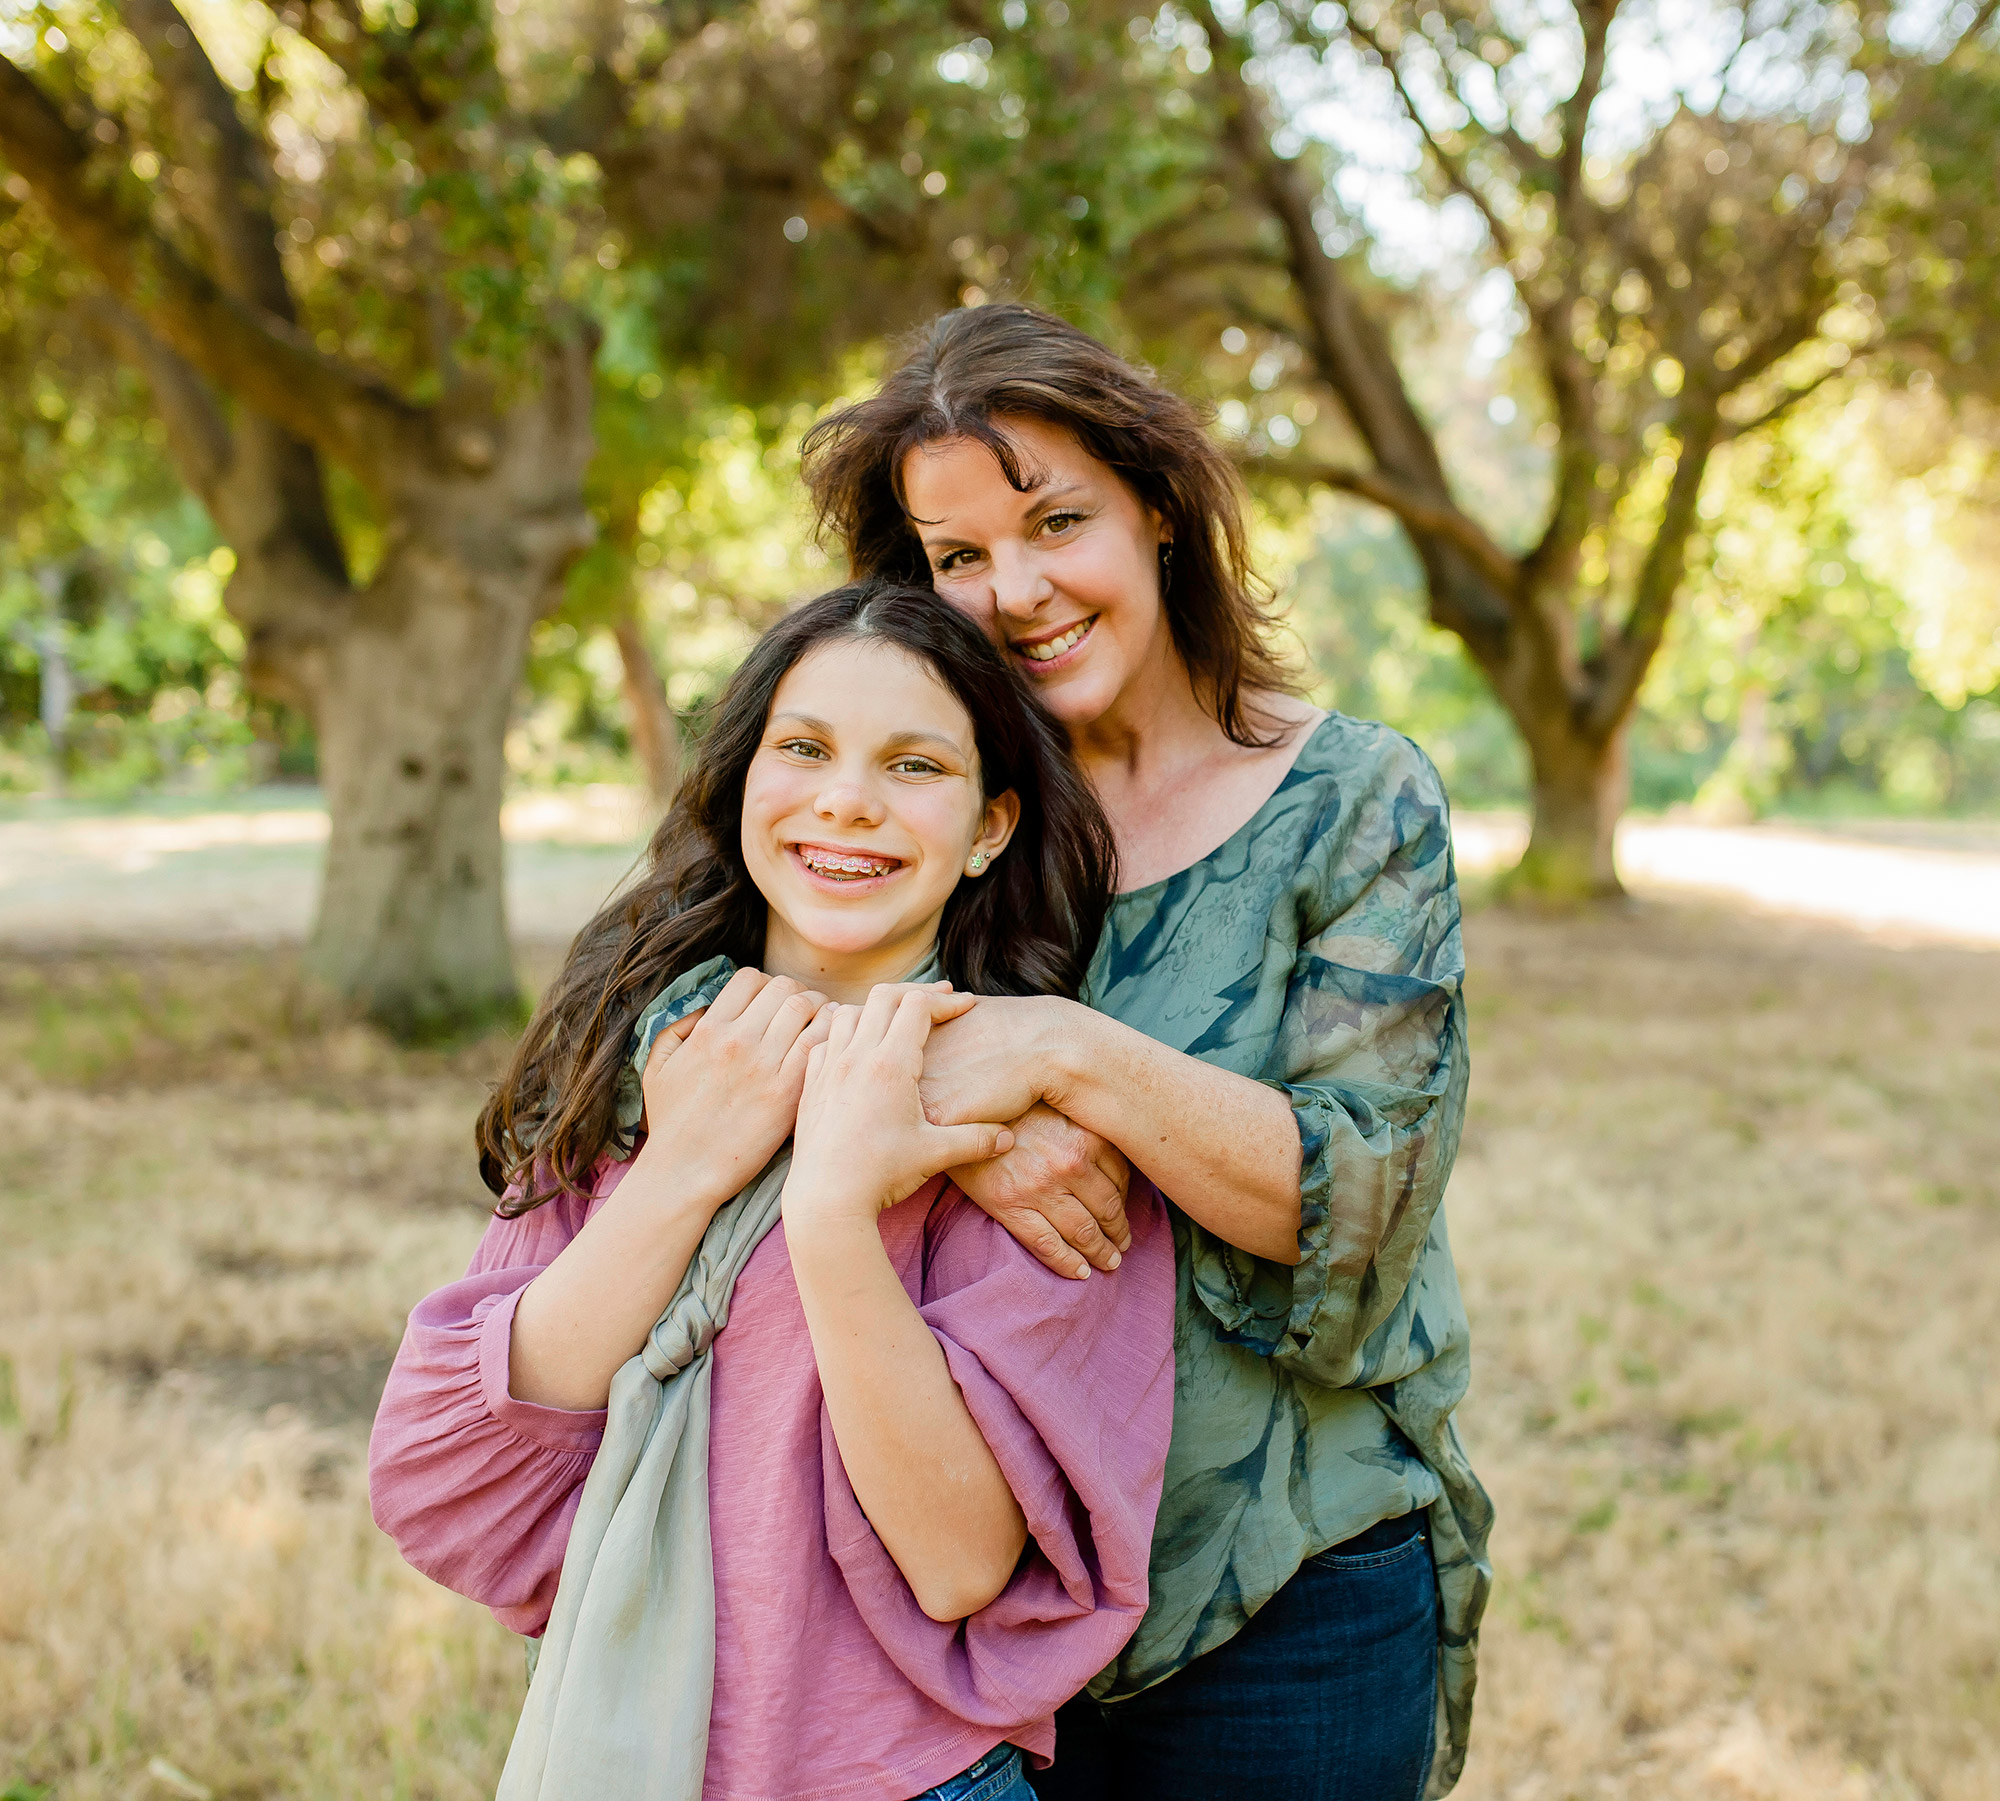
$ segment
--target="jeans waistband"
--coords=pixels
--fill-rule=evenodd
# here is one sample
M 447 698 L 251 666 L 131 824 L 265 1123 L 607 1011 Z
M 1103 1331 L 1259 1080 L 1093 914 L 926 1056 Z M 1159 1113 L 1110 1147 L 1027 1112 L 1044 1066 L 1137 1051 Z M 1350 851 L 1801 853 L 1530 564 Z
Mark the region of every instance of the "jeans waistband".
M 1393 1549 L 1420 1535 L 1424 1528 L 1426 1517 L 1424 1509 L 1416 1509 L 1401 1516 L 1383 1520 L 1357 1534 L 1328 1548 L 1325 1555 L 1344 1556 L 1369 1554 Z

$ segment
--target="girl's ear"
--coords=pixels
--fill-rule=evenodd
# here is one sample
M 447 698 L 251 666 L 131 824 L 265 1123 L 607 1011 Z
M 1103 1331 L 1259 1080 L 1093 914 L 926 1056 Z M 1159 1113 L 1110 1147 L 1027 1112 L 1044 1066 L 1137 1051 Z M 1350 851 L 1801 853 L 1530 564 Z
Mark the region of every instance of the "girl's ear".
M 1008 843 L 1019 823 L 1020 805 L 1017 795 L 1010 790 L 985 802 L 979 832 L 969 849 L 965 869 L 967 874 L 975 877 L 984 874 Z

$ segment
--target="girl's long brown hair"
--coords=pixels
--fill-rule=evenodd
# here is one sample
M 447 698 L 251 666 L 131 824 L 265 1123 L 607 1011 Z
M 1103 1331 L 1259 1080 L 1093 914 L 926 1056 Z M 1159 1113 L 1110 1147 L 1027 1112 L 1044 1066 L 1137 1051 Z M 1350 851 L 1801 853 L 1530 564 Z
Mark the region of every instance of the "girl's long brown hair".
M 1238 743 L 1262 748 L 1277 740 L 1254 702 L 1256 692 L 1296 692 L 1296 676 L 1268 643 L 1277 623 L 1251 570 L 1236 474 L 1194 407 L 1068 321 L 1024 304 L 1004 303 L 951 312 L 914 334 L 903 360 L 873 396 L 818 423 L 805 439 L 806 476 L 822 521 L 842 539 L 855 574 L 928 583 L 932 574 L 905 505 L 901 476 L 908 453 L 927 443 L 963 437 L 987 446 L 1016 491 L 1028 492 L 1037 480 L 1004 428 L 1008 419 L 1035 419 L 1066 431 L 1091 455 L 1111 468 L 1169 527 L 1171 557 L 1163 560 L 1162 595 L 1177 651 L 1224 732 Z
M 1015 834 L 986 877 L 961 881 L 946 903 L 938 941 L 944 973 L 959 989 L 998 995 L 1075 994 L 1116 883 L 1114 841 L 1097 801 L 1072 762 L 1064 733 L 979 629 L 927 588 L 880 580 L 850 584 L 804 604 L 760 638 L 717 704 L 687 779 L 648 847 L 640 877 L 584 926 L 476 1125 L 481 1174 L 510 1217 L 563 1193 L 582 1194 L 615 1129 L 615 1091 L 638 1015 L 677 976 L 718 953 L 751 967 L 763 957 L 768 905 L 750 877 L 740 845 L 744 782 L 781 679 L 809 652 L 832 641 L 861 638 L 883 641 L 924 663 L 965 708 L 972 722 L 983 790 L 988 798 L 1012 790 L 1021 805 Z

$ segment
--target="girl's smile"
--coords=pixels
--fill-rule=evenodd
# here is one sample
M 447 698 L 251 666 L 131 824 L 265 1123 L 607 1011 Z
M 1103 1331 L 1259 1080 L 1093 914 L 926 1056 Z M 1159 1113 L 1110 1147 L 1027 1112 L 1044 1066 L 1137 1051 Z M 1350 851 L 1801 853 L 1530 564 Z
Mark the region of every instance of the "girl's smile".
M 811 876 L 840 887 L 849 887 L 877 880 L 885 880 L 907 866 L 902 859 L 862 850 L 819 843 L 792 845 L 792 853 Z

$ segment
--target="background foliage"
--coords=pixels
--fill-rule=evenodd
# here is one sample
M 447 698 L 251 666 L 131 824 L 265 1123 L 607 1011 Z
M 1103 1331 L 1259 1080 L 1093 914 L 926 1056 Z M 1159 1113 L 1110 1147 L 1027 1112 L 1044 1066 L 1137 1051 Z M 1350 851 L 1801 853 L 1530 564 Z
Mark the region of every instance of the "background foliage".
M 806 158 L 818 197 L 781 170 L 733 204 L 719 243 L 631 174 L 582 154 L 490 144 L 448 181 L 402 194 L 413 173 L 357 133 L 308 39 L 246 0 L 215 0 L 197 13 L 223 74 L 243 92 L 282 73 L 289 104 L 272 116 L 278 170 L 298 208 L 286 249 L 313 329 L 397 380 L 433 379 L 411 336 L 427 228 L 451 232 L 452 302 L 472 325 L 461 354 L 499 366 L 542 308 L 580 306 L 601 329 L 593 501 L 602 536 L 537 634 L 508 752 L 518 780 L 631 779 L 631 732 L 610 625 L 630 608 L 683 717 L 716 688 L 752 634 L 789 600 L 838 578 L 801 511 L 794 447 L 814 413 L 880 372 L 897 329 L 939 307 L 1013 293 L 1058 307 L 1142 354 L 1217 410 L 1218 428 L 1249 455 L 1283 453 L 1328 427 L 1293 359 L 1213 308 L 1153 305 L 1162 256 L 1187 257 L 1187 219 L 1238 211 L 1207 158 L 1204 41 L 1190 14 L 1024 4 L 959 9 L 961 36 L 934 9 L 822 8 L 824 41 L 882 44 L 844 76 L 846 116 L 773 156 Z M 1990 56 L 1955 72 L 1947 114 L 1928 116 L 1861 253 L 1895 270 L 1857 316 L 1897 314 L 1894 353 L 1859 359 L 1773 428 L 1721 448 L 1703 491 L 1685 598 L 1645 690 L 1632 744 L 1634 799 L 1644 808 L 1694 802 L 1721 812 L 1992 811 L 2000 801 L 2000 431 L 1991 404 L 1999 91 Z M 311 778 L 312 740 L 301 716 L 245 692 L 241 636 L 220 603 L 233 561 L 172 471 L 148 395 L 74 316 L 78 282 L 15 177 L 0 181 L 0 792 L 110 796 Z M 1416 559 L 1386 514 L 1319 492 L 1311 501 L 1260 492 L 1259 539 L 1321 698 L 1407 729 L 1433 752 L 1463 805 L 1519 802 L 1526 769 L 1514 732 L 1454 641 L 1426 623 Z M 1400 240 L 1383 219 L 1421 220 L 1413 139 L 1371 159 L 1327 141 L 1336 234 L 1373 217 L 1369 273 L 1458 485 L 1502 537 L 1527 530 L 1551 472 L 1544 401 L 1518 354 L 1522 321 L 1480 257 L 1465 206 L 1433 208 L 1435 241 Z M 560 108 L 582 91 L 566 14 L 525 0 L 500 0 L 500 74 Z M 141 73 L 113 28 L 93 15 L 9 6 L 14 43 L 55 31 L 100 86 L 131 86 Z M 44 727 L 44 668 L 53 649 L 68 662 L 76 703 L 59 746 Z M 369 561 L 368 507 L 336 483 L 335 506 L 358 566 Z M 749 15 L 780 50 L 816 10 L 796 3 Z M 736 130 L 785 95 L 743 100 Z M 130 158 L 135 180 L 159 172 L 143 145 Z

